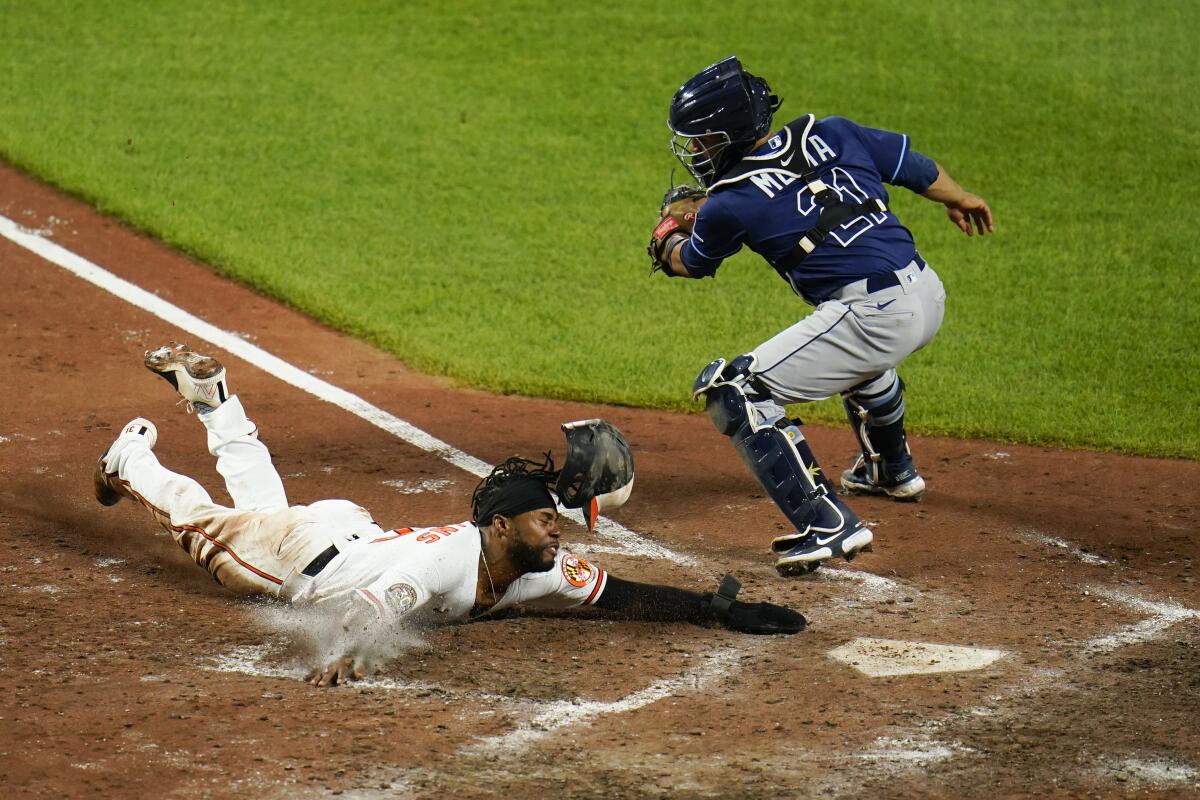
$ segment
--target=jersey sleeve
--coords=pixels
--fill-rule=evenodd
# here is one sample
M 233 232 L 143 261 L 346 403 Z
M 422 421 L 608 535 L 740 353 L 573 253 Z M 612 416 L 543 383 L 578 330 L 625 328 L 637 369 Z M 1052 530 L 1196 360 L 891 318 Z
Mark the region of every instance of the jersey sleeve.
M 889 183 L 894 183 L 902 168 L 909 146 L 909 137 L 905 134 L 862 126 L 842 117 L 833 117 L 827 119 L 858 139 L 883 181 Z
M 604 592 L 608 577 L 605 570 L 579 556 L 560 550 L 553 567 L 546 572 L 525 574 L 516 583 L 517 590 L 512 603 L 545 609 L 565 609 L 587 604 L 594 604 Z
M 699 210 L 692 234 L 680 249 L 680 257 L 691 278 L 712 277 L 722 261 L 740 251 L 745 235 L 745 229 L 718 196 L 711 197 Z
M 936 163 L 930 158 L 912 148 L 910 138 L 905 134 L 862 126 L 842 117 L 832 117 L 825 120 L 840 128 L 843 134 L 850 133 L 860 142 L 883 182 L 904 187 L 919 194 L 927 190 L 937 177 L 938 172 Z

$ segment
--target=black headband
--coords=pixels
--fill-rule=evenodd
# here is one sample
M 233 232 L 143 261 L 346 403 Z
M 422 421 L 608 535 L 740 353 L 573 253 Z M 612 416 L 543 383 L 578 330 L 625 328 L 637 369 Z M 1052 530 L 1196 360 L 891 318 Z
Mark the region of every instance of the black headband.
M 536 478 L 520 476 L 506 482 L 501 489 L 492 496 L 482 500 L 477 508 L 475 524 L 480 527 L 486 527 L 492 523 L 494 516 L 498 514 L 510 518 L 529 511 L 542 508 L 556 508 L 556 504 L 544 481 Z

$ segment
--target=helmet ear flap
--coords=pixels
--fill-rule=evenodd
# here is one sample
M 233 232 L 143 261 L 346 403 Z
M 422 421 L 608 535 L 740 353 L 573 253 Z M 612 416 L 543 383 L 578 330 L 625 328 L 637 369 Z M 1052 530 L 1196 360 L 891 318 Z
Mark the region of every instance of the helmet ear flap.
M 627 441 L 617 428 L 604 420 L 592 419 L 562 424 L 562 429 L 567 440 L 568 454 L 556 482 L 556 492 L 562 505 L 567 508 L 583 509 L 589 530 L 593 528 L 601 510 L 618 508 L 627 501 L 632 491 L 634 476 L 633 458 Z
M 769 133 L 772 119 L 775 112 L 781 107 L 783 100 L 771 91 L 770 87 L 765 78 L 745 72 L 748 90 L 754 115 L 755 133 L 757 137 L 762 137 Z
M 631 494 L 634 483 L 634 479 L 631 473 L 629 481 L 618 489 L 614 491 L 595 496 L 591 500 L 585 512 L 587 526 L 589 531 L 593 530 L 601 511 L 618 508 L 625 504 Z

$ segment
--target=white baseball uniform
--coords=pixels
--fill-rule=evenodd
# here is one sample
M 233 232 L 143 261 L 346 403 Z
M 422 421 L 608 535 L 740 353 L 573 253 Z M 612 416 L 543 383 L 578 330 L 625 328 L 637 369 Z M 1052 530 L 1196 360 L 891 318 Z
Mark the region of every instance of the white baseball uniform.
M 209 447 L 234 503 L 233 509 L 216 504 L 197 481 L 161 466 L 145 437 L 125 431 L 107 453 L 106 465 L 197 563 L 208 570 L 219 583 L 238 594 L 277 596 L 299 607 L 315 606 L 391 624 L 402 618 L 420 623 L 452 622 L 469 617 L 475 605 L 483 542 L 478 528 L 469 521 L 441 527 L 382 529 L 361 506 L 337 498 L 289 508 L 281 479 L 236 395 L 210 412 L 197 415 L 207 429 Z M 528 573 L 511 584 L 489 612 L 521 604 L 560 609 L 596 602 L 608 581 L 604 570 L 562 549 L 548 572 Z

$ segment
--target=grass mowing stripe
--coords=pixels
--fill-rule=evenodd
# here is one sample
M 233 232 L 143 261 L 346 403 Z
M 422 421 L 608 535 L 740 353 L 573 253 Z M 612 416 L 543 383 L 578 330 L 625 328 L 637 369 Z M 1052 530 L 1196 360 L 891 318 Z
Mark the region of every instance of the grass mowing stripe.
M 691 378 L 713 356 L 743 353 L 807 312 L 767 267 L 747 254 L 732 259 L 713 282 L 648 280 L 642 249 L 671 166 L 663 120 L 674 86 L 704 64 L 735 51 L 786 98 L 784 118 L 811 110 L 901 131 L 994 205 L 999 232 L 990 242 L 963 239 L 929 203 L 896 189 L 891 200 L 950 289 L 946 326 L 933 344 L 904 365 L 915 430 L 1200 458 L 1200 421 L 1193 409 L 1200 364 L 1197 348 L 1197 200 L 1175 177 L 1198 172 L 1197 52 L 1190 33 L 1200 28 L 1200 6 L 1166 2 L 965 4 L 949 15 L 940 4 L 867 2 L 822 10 L 816 38 L 811 15 L 790 7 L 761 12 L 700 0 L 686 14 L 647 4 L 583 9 L 536 0 L 479 6 L 466 2 L 261 5 L 219 0 L 200 6 L 174 1 L 138 9 L 119 2 L 59 3 L 52 28 L 36 4 L 7 3 L 0 17 L 0 154 L 236 277 L 396 353 L 417 368 L 506 392 L 688 409 Z M 841 407 L 831 401 L 803 409 L 805 418 L 839 421 Z

